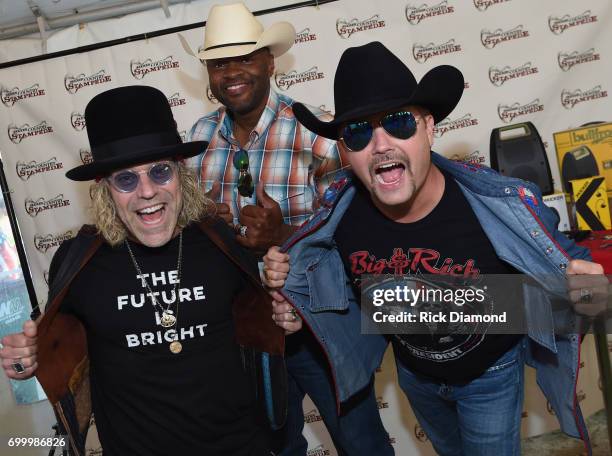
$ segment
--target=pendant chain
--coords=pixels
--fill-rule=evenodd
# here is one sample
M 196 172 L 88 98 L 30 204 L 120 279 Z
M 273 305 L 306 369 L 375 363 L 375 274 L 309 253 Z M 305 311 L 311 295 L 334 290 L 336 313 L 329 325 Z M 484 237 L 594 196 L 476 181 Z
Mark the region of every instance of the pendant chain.
M 153 305 L 158 307 L 161 311 L 160 319 L 162 327 L 170 327 L 176 324 L 178 316 L 178 306 L 179 300 L 177 290 L 180 285 L 181 277 L 182 255 L 182 240 L 183 232 L 181 231 L 179 235 L 179 241 L 177 267 L 177 280 L 174 285 L 173 291 L 174 299 L 176 303 L 176 315 L 170 308 L 173 303 L 169 303 L 165 309 L 159 302 L 155 296 L 148 282 L 144 276 L 140 267 L 132 251 L 128 239 L 124 240 L 129 254 L 137 273 L 145 284 L 151 298 Z

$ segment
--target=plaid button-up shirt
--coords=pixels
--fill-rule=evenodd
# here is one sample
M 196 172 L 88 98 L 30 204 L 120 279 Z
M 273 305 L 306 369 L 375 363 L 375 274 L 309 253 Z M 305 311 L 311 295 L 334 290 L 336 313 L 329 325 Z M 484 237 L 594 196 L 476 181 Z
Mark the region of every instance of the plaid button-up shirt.
M 286 224 L 299 225 L 313 212 L 313 205 L 316 200 L 315 192 L 320 195 L 333 179 L 336 172 L 344 167 L 346 162 L 341 159 L 336 142 L 319 136 L 303 127 L 294 116 L 292 108 L 294 101 L 290 98 L 270 90 L 268 102 L 244 149 L 248 152 L 249 170 L 255 186 L 262 179 L 266 193 L 279 203 Z M 240 197 L 237 190 L 239 172 L 233 165 L 233 156 L 241 148 L 233 133 L 233 121 L 226 111 L 224 106 L 198 120 L 190 130 L 189 141 L 208 141 L 209 145 L 206 151 L 190 160 L 198 175 L 200 187 L 208 191 L 216 180 L 221 183 L 221 195 L 218 201 L 228 204 L 237 224 L 240 207 L 249 204 L 256 204 L 255 192 L 251 198 Z M 329 114 L 315 108 L 309 109 L 326 121 L 330 118 Z

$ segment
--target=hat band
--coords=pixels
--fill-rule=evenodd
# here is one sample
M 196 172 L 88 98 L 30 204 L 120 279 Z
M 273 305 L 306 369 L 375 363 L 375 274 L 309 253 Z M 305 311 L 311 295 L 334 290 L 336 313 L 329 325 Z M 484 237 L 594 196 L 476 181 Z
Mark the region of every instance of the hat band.
M 220 45 L 210 46 L 204 49 L 204 51 L 220 48 L 232 46 L 249 45 L 253 44 L 251 45 L 257 44 L 257 41 L 251 41 L 247 42 L 239 42 L 223 44 Z
M 109 159 L 121 156 L 129 158 L 128 154 L 135 151 L 152 149 L 167 146 L 174 146 L 182 143 L 180 137 L 176 131 L 166 131 L 159 133 L 153 133 L 134 136 L 114 141 L 104 144 L 92 148 L 92 153 L 94 160 Z

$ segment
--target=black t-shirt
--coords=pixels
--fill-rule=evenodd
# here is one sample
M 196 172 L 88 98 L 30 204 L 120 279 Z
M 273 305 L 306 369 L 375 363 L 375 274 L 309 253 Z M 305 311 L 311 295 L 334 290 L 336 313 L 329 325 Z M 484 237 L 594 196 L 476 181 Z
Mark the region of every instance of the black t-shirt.
M 178 236 L 160 248 L 149 248 L 132 241 L 130 245 L 146 281 L 162 306 L 170 308 L 178 318 L 178 324 L 166 329 L 159 324 L 159 311 L 154 308 L 143 280 L 137 277 L 137 272 L 124 244 L 112 248 L 105 243 L 74 280 L 62 305 L 62 311 L 74 313 L 85 325 L 89 351 L 92 406 L 104 455 L 261 455 L 266 454 L 267 437 L 257 422 L 253 392 L 242 365 L 239 347 L 235 341 L 231 305 L 233 298 L 245 285 L 242 273 L 196 226 L 190 226 L 183 231 L 182 264 L 177 306 L 173 289 L 177 280 Z M 169 349 L 170 342 L 177 337 L 183 350 L 175 355 Z
M 452 274 L 475 278 L 482 274 L 511 274 L 517 271 L 499 259 L 467 200 L 456 182 L 444 172 L 445 189 L 442 199 L 429 215 L 418 221 L 411 223 L 397 223 L 387 218 L 374 206 L 368 191 L 358 184 L 356 194 L 339 224 L 334 237 L 348 274 L 351 276 L 356 296 L 360 295 L 360 274 Z M 504 353 L 516 343 L 520 336 L 493 334 L 432 334 L 396 334 L 392 339 L 394 350 L 398 359 L 415 373 L 446 383 L 463 383 L 478 377 Z

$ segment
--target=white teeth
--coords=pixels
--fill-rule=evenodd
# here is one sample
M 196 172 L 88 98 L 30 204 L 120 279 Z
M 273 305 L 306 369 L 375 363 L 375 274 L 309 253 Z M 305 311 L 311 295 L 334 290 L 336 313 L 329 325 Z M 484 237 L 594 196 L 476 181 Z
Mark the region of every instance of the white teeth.
M 390 163 L 382 165 L 378 167 L 378 170 L 385 170 L 399 165 L 399 163 L 395 162 L 391 163 Z
M 138 213 L 145 214 L 150 214 L 155 212 L 159 210 L 163 207 L 163 204 L 158 204 L 158 205 L 146 208 L 138 211 Z

